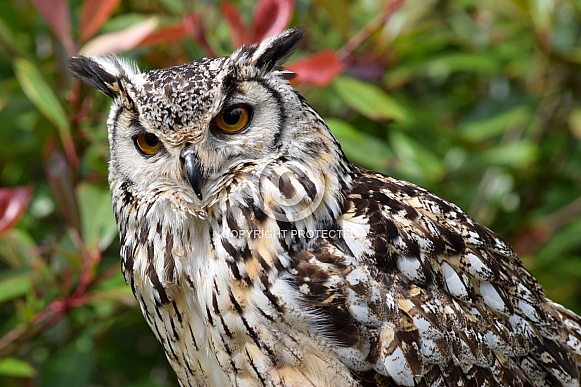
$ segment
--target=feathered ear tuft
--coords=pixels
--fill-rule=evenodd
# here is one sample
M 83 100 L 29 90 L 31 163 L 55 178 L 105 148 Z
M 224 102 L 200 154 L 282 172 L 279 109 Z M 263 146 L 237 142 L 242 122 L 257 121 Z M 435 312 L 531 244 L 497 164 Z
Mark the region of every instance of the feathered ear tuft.
M 232 56 L 234 60 L 242 64 L 252 66 L 264 71 L 270 71 L 277 66 L 281 65 L 300 46 L 306 35 L 305 29 L 299 27 L 286 30 L 279 34 L 265 40 L 258 45 L 248 46 L 244 46 L 238 49 Z
M 283 32 L 262 42 L 252 56 L 252 60 L 257 67 L 266 69 L 268 71 L 272 69 L 275 65 L 279 65 L 285 62 L 296 49 L 300 46 L 306 35 L 306 31 L 302 28 L 294 28 Z
M 129 82 L 129 77 L 139 73 L 138 69 L 127 62 L 117 57 L 99 57 L 77 56 L 69 59 L 69 72 L 76 78 L 87 85 L 101 91 L 111 98 L 121 97 L 126 107 L 132 108 L 133 104 L 126 90 Z

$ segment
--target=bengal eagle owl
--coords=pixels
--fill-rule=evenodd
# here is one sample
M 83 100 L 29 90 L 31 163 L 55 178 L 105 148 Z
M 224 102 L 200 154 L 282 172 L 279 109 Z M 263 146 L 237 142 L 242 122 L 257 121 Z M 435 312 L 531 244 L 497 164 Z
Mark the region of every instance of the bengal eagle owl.
M 162 345 L 182 386 L 217 386 L 524 385 L 578 385 L 581 356 L 581 317 L 547 299 L 537 281 L 525 270 L 510 246 L 454 205 L 413 184 L 355 166 L 348 161 L 324 121 L 287 82 L 293 75 L 280 66 L 305 37 L 302 29 L 290 29 L 257 45 L 243 46 L 227 57 L 198 60 L 170 68 L 143 72 L 119 58 L 78 57 L 70 59 L 71 74 L 114 99 L 107 125 L 110 145 L 109 181 L 121 240 L 121 266 L 146 319 Z

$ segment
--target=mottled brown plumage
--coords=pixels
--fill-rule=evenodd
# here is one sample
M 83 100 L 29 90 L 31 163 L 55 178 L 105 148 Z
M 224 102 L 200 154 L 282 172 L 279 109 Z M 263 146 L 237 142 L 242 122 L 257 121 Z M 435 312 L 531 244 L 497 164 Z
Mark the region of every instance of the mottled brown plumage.
M 72 58 L 70 67 L 74 76 L 114 98 L 108 125 L 111 150 L 110 183 L 121 240 L 121 266 L 148 323 L 163 346 L 182 386 L 299 386 L 484 385 L 539 386 L 578 385 L 581 359 L 581 318 L 547 299 L 537 281 L 527 272 L 508 244 L 453 205 L 412 184 L 350 165 L 321 117 L 287 84 L 291 75 L 280 66 L 302 40 L 305 32 L 294 28 L 255 46 L 244 46 L 228 57 L 198 60 L 176 67 L 142 73 L 117 58 Z

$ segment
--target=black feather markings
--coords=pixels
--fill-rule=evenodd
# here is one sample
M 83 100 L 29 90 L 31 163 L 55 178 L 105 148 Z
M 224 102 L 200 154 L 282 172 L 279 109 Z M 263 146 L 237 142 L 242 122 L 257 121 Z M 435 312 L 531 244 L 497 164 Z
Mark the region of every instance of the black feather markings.
M 68 67 L 69 73 L 85 84 L 101 91 L 109 97 L 113 99 L 121 97 L 122 103 L 125 108 L 132 111 L 135 110 L 135 103 L 127 92 L 126 85 L 130 82 L 124 68 L 117 58 L 113 57 L 110 63 L 115 66 L 118 74 L 114 74 L 108 71 L 97 61 L 90 57 L 81 55 L 69 59 Z
M 300 46 L 306 35 L 306 30 L 301 27 L 297 27 L 288 30 L 278 35 L 271 40 L 263 42 L 262 44 L 269 44 L 264 50 L 256 50 L 261 52 L 260 56 L 255 59 L 256 67 L 265 69 L 266 71 L 270 71 L 277 65 L 281 64 Z
M 108 72 L 95 61 L 89 57 L 81 55 L 79 56 L 70 58 L 68 64 L 68 69 L 71 75 L 78 79 L 85 84 L 101 91 L 111 98 L 115 98 L 118 94 L 112 86 L 115 82 L 118 82 L 118 78 L 114 75 Z

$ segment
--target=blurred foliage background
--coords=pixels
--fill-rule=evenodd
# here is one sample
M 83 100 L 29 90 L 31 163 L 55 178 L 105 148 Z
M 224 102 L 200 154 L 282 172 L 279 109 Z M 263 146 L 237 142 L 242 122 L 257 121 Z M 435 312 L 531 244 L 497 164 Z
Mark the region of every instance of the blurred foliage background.
M 110 100 L 72 80 L 66 73 L 67 57 L 80 53 L 93 54 L 118 53 L 139 63 L 145 69 L 165 67 L 205 56 L 228 55 L 238 44 L 254 42 L 294 24 L 305 26 L 310 33 L 304 46 L 287 65 L 300 75 L 295 85 L 329 123 L 352 162 L 417 183 L 458 205 L 513 244 L 526 265 L 542 283 L 551 298 L 581 313 L 581 3 L 574 0 L 491 0 L 475 2 L 467 0 L 263 0 L 259 1 L 113 0 L 4 0 L 0 9 L 0 257 L 0 386 L 178 386 L 120 273 L 117 236 L 107 185 L 108 144 L 105 123 Z

